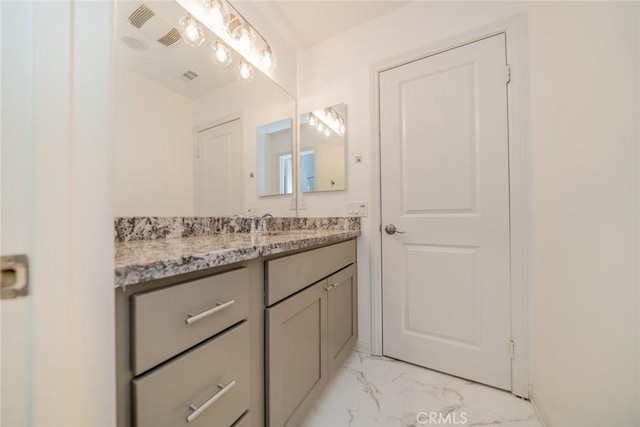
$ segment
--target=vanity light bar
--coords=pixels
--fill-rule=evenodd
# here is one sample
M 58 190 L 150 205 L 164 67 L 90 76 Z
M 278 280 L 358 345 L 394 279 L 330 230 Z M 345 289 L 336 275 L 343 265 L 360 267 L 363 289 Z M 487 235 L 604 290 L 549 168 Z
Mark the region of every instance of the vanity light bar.
M 205 26 L 215 34 L 220 42 L 233 49 L 249 64 L 267 73 L 273 71 L 276 61 L 271 47 L 262 34 L 254 28 L 238 10 L 226 0 L 176 0 L 176 2 L 186 10 L 192 18 L 200 24 Z

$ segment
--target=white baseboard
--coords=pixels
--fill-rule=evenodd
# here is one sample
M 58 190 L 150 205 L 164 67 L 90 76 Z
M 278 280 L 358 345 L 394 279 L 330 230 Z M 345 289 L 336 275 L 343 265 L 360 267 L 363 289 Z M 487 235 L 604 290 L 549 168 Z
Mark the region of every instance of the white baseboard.
M 355 344 L 354 346 L 354 350 L 363 353 L 367 354 L 371 354 L 371 346 L 370 342 L 364 341 L 360 339 L 358 339 Z
M 537 416 L 538 416 L 539 420 L 544 427 L 552 427 L 552 423 L 551 423 L 543 404 L 540 400 L 539 396 L 536 394 L 535 390 L 532 386 L 530 389 L 530 400 L 535 411 Z

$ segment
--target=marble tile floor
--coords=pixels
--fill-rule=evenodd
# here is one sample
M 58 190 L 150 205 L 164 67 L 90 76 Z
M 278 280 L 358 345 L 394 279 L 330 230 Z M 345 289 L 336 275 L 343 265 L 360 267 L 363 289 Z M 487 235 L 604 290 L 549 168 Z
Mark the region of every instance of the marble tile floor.
M 355 352 L 350 356 L 342 370 L 333 377 L 315 406 L 306 417 L 303 427 L 374 427 L 381 426 L 412 427 L 440 425 L 538 427 L 542 425 L 538 420 L 530 402 L 504 391 L 392 359 Z M 422 424 L 417 422 L 417 415 L 422 412 L 421 417 Z M 430 420 L 429 413 L 435 413 Z M 437 419 L 439 413 L 443 418 Z

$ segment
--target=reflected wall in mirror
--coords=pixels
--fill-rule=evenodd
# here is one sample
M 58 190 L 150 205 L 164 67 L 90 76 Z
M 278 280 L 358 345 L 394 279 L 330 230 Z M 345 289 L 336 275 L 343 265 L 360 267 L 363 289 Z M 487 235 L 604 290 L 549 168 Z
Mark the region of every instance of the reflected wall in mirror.
M 258 172 L 257 176 L 258 186 L 258 196 L 265 196 L 289 194 L 293 194 L 293 161 L 291 148 L 293 139 L 292 130 L 292 120 L 289 118 L 263 125 L 257 128 L 257 146 Z
M 290 209 L 292 193 L 279 197 L 263 198 L 258 196 L 258 184 L 255 175 L 258 161 L 256 128 L 264 124 L 295 117 L 295 99 L 265 75 L 255 69 L 252 82 L 241 81 L 233 70 L 241 61 L 237 54 L 229 50 L 231 60 L 227 67 L 220 66 L 211 47 L 217 45 L 217 38 L 203 26 L 205 42 L 196 47 L 186 44 L 178 31 L 180 18 L 186 15 L 184 9 L 174 2 L 147 2 L 117 1 L 117 24 L 114 43 L 114 137 L 115 141 L 114 214 L 118 216 L 172 216 L 254 214 L 269 212 L 281 216 L 296 214 Z
M 336 191 L 346 189 L 345 174 L 346 164 L 345 160 L 346 142 L 346 104 L 339 104 L 305 113 L 300 116 L 300 126 L 299 179 L 300 192 Z

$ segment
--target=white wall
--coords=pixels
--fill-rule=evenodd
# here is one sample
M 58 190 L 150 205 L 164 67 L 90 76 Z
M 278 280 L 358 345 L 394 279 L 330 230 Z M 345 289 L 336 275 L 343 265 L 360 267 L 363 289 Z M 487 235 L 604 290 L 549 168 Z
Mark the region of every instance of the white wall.
M 194 101 L 174 92 L 130 70 L 123 65 L 115 62 L 114 91 L 115 191 L 114 216 L 189 216 L 195 214 L 194 184 L 194 155 L 193 151 Z
M 638 425 L 639 421 L 638 348 L 640 335 L 638 317 L 638 114 L 638 3 L 613 4 L 608 3 L 428 2 L 414 3 L 298 53 L 298 111 L 308 111 L 345 101 L 349 109 L 347 153 L 348 176 L 346 192 L 306 194 L 308 209 L 300 213 L 307 216 L 345 215 L 348 200 L 371 200 L 371 161 L 373 154 L 371 120 L 373 112 L 371 66 L 521 12 L 529 12 L 532 140 L 530 147 L 533 185 L 534 263 L 531 267 L 534 280 L 536 367 L 533 379 L 535 396 L 553 425 Z M 364 218 L 359 250 L 359 335 L 365 346 L 370 339 L 370 238 L 379 226 Z M 355 155 L 363 155 L 363 164 L 354 164 Z
M 531 42 L 530 46 L 533 165 L 533 190 L 535 229 L 535 357 L 534 392 L 554 426 L 631 426 L 640 424 L 639 390 L 638 243 L 638 209 L 639 77 L 639 3 L 582 3 L 532 4 L 529 8 Z

